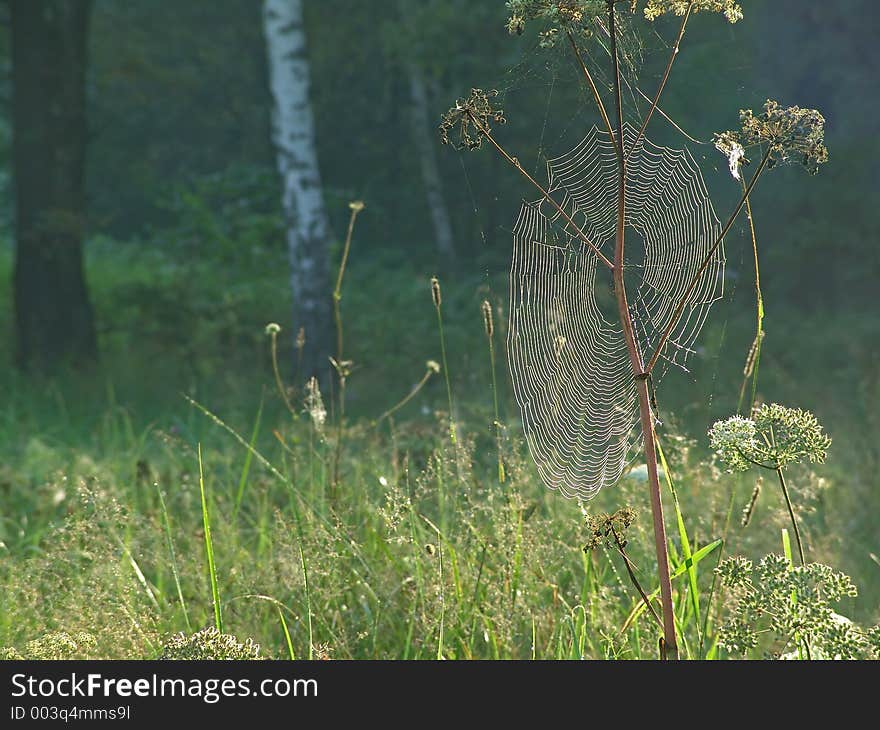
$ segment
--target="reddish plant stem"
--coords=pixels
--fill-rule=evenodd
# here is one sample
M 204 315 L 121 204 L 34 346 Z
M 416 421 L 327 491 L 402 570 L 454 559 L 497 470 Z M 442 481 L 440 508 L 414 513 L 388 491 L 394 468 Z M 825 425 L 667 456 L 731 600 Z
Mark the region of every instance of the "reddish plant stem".
M 648 472 L 654 532 L 660 587 L 665 651 L 663 658 L 678 659 L 665 526 L 657 465 L 654 428 L 647 383 L 627 301 L 624 273 L 625 231 L 626 159 L 623 154 L 623 122 L 619 64 L 617 51 L 614 0 L 609 0 L 609 26 L 611 41 L 611 53 L 614 69 L 614 86 L 617 115 L 617 138 L 619 171 L 618 204 L 613 274 L 614 288 L 625 341 L 637 387 L 645 457 Z

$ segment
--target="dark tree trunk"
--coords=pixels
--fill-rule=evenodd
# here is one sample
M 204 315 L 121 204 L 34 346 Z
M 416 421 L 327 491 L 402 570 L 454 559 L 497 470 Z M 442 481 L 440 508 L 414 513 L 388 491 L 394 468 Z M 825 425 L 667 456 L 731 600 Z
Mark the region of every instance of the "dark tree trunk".
M 83 271 L 83 239 L 85 222 L 84 158 L 87 135 L 85 101 L 86 50 L 90 0 L 11 0 L 13 103 L 13 149 L 15 188 L 15 225 L 16 247 L 14 278 L 14 299 L 18 365 L 25 370 L 50 370 L 66 364 L 81 365 L 96 358 L 96 341 L 93 317 Z

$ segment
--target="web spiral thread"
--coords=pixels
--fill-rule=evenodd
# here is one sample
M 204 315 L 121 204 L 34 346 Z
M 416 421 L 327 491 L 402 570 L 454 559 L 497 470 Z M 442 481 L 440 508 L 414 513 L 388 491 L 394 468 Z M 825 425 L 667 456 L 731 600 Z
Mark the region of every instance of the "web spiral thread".
M 507 343 L 513 386 L 529 448 L 543 482 L 567 497 L 592 498 L 601 488 L 616 483 L 634 456 L 641 438 L 637 389 L 611 287 L 611 273 L 553 205 L 543 199 L 522 204 L 513 230 L 514 250 L 510 273 L 510 324 Z M 642 361 L 650 358 L 721 230 L 699 169 L 689 151 L 658 147 L 643 137 L 627 159 L 625 207 L 627 295 Z M 613 261 L 619 174 L 615 150 L 609 135 L 594 128 L 572 151 L 547 161 L 550 194 L 595 246 Z M 687 295 L 684 310 L 667 343 L 654 374 L 655 381 L 670 363 L 684 368 L 712 304 L 723 295 L 724 252 L 719 245 L 693 290 Z M 624 125 L 624 149 L 630 149 L 638 134 L 632 126 Z

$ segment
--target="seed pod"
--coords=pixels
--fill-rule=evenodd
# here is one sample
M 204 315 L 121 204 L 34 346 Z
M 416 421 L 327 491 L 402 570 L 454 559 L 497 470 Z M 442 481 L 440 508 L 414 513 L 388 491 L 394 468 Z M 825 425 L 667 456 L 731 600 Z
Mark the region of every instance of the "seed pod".
M 748 353 L 743 372 L 744 377 L 749 377 L 752 375 L 759 346 L 763 339 L 765 333 L 762 331 L 755 337 Z
M 431 278 L 431 285 L 432 297 L 434 304 L 435 308 L 440 308 L 442 301 L 441 290 L 439 281 L 436 276 Z
M 742 519 L 742 527 L 747 527 L 751 519 L 758 498 L 761 490 L 762 482 L 762 477 L 759 476 L 757 480 L 749 502 L 745 509 L 743 510 Z
M 490 304 L 487 300 L 483 300 L 481 307 L 484 322 L 484 326 L 487 338 L 492 339 L 494 332 L 494 327 L 492 309 Z

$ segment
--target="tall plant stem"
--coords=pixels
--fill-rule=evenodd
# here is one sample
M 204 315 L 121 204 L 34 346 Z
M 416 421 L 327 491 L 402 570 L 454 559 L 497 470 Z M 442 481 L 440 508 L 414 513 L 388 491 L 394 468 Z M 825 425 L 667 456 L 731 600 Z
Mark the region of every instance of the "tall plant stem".
M 494 426 L 496 441 L 498 468 L 498 476 L 499 484 L 505 483 L 505 472 L 502 454 L 502 426 L 500 421 L 496 373 L 495 352 L 493 338 L 493 333 L 487 332 L 488 345 L 490 358 L 490 366 L 492 383 L 494 414 Z
M 664 647 L 664 658 L 674 659 L 678 658 L 665 525 L 664 521 L 656 454 L 654 425 L 647 383 L 627 301 L 624 272 L 625 232 L 626 162 L 623 152 L 623 122 L 619 64 L 617 46 L 614 1 L 608 0 L 609 24 L 614 83 L 615 104 L 617 113 L 618 181 L 618 204 L 613 273 L 614 289 L 625 341 L 637 387 L 643 438 L 643 445 L 649 480 L 656 553 L 657 557 L 663 619 Z
M 421 389 L 436 371 L 429 367 L 421 379 L 403 399 L 380 415 L 375 422 L 377 426 L 386 418 L 390 416 L 409 402 L 413 398 L 414 398 Z
M 348 365 L 343 362 L 343 328 L 341 312 L 342 284 L 351 245 L 355 220 L 364 206 L 362 202 L 356 201 L 349 204 L 351 212 L 341 260 L 333 293 L 333 303 L 337 342 L 335 365 L 339 387 L 338 406 L 337 435 L 334 459 L 332 484 L 334 492 L 338 485 L 344 430 L 345 400 L 345 393 Z
M 690 296 L 702 277 L 711 262 L 716 251 L 729 231 L 738 215 L 748 200 L 754 186 L 765 168 L 772 149 L 768 146 L 755 173 L 749 183 L 742 197 L 717 238 L 711 247 L 680 300 L 667 326 L 664 331 L 652 356 L 645 369 L 645 374 L 650 374 L 655 366 L 668 340 L 679 321 Z
M 333 293 L 334 314 L 337 338 L 337 346 L 336 350 L 337 362 L 341 362 L 343 351 L 343 331 L 341 313 L 342 283 L 350 250 L 354 226 L 357 216 L 364 206 L 359 200 L 350 204 L 351 213 L 341 260 Z
M 277 351 L 277 336 L 278 330 L 274 328 L 270 330 L 271 358 L 274 376 L 277 389 L 282 398 L 286 408 L 294 419 L 298 417 L 291 403 L 285 386 L 282 380 L 278 366 Z
M 633 585 L 641 597 L 644 604 L 659 626 L 663 629 L 663 622 L 637 578 L 632 562 L 626 553 L 624 545 L 617 533 L 612 526 L 612 534 L 615 541 L 618 552 L 622 557 L 630 579 Z
M 573 36 L 571 31 L 567 31 L 567 37 L 572 48 L 579 66 L 594 96 L 598 110 L 609 134 L 612 140 L 614 137 L 614 132 L 609 118 L 597 86 L 585 62 Z
M 782 489 L 784 500 L 786 504 L 792 524 L 796 542 L 797 544 L 801 565 L 806 565 L 805 554 L 802 543 L 799 528 L 785 480 L 782 467 L 775 468 Z
M 755 227 L 749 198 L 746 194 L 745 180 L 741 179 L 745 200 L 746 211 L 752 243 L 755 271 L 756 315 L 757 321 L 755 338 L 749 352 L 744 370 L 744 377 L 739 396 L 737 411 L 741 413 L 746 388 L 751 377 L 751 395 L 748 413 L 750 415 L 754 407 L 756 397 L 757 383 L 764 332 L 763 328 L 764 310 L 760 280 L 759 259 Z
M 669 78 L 672 67 L 678 55 L 680 44 L 685 33 L 686 28 L 693 6 L 693 1 L 689 2 L 681 24 L 680 29 L 656 93 L 653 99 L 636 138 L 632 146 L 626 156 L 628 158 L 636 148 L 643 137 L 652 116 L 657 109 L 661 95 Z
M 480 123 L 473 115 L 469 115 L 470 120 L 486 139 L 492 144 L 505 160 L 519 171 L 542 195 L 557 211 L 561 216 L 571 227 L 576 236 L 589 246 L 601 262 L 608 268 L 613 270 L 614 266 L 610 260 L 606 257 L 586 235 L 563 208 L 553 199 L 549 192 L 534 179 L 522 166 L 518 159 L 512 156 L 494 139 L 489 130 Z
M 449 412 L 449 428 L 450 440 L 453 445 L 457 444 L 456 426 L 454 415 L 454 405 L 450 378 L 447 360 L 445 338 L 441 306 L 442 308 L 441 299 L 438 293 L 434 298 L 434 303 L 438 326 L 441 350 L 441 358 L 442 366 L 447 393 Z M 436 279 L 432 279 L 432 293 L 439 292 L 439 285 Z

